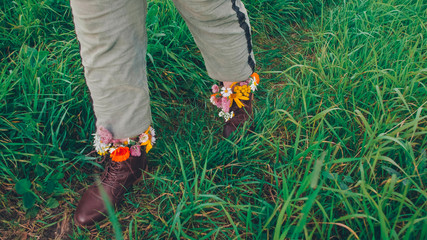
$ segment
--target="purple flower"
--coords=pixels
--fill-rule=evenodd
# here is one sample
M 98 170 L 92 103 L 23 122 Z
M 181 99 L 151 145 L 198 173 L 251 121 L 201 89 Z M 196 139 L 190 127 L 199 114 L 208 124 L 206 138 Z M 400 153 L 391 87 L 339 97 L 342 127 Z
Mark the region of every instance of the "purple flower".
M 219 91 L 219 86 L 215 84 L 212 86 L 212 92 L 214 93 L 218 93 Z
M 230 100 L 228 98 L 224 97 L 222 99 L 222 108 L 224 112 L 228 113 L 230 108 Z
M 112 134 L 106 129 L 102 126 L 100 126 L 99 128 L 98 126 L 97 133 L 100 137 L 101 142 L 105 144 L 110 144 L 112 142 L 113 138 Z
M 134 145 L 130 147 L 130 152 L 131 156 L 135 156 L 137 157 L 141 156 L 140 146 L 138 145 Z

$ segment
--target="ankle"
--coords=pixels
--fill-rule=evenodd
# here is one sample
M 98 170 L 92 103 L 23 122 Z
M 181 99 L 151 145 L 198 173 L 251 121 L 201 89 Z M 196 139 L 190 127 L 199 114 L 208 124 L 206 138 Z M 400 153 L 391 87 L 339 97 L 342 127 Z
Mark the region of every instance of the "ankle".
M 112 135 L 108 130 L 101 126 L 100 126 L 95 134 L 94 146 L 99 155 L 108 155 L 111 157 L 112 161 L 119 162 L 125 161 L 131 157 L 137 157 L 141 156 L 141 150 L 145 150 L 146 154 L 150 150 L 155 142 L 155 132 L 153 128 L 149 127 L 145 132 L 138 136 L 132 138 L 120 139 L 114 139 Z
M 232 88 L 230 87 L 232 86 L 234 82 L 222 82 L 224 86 L 224 87 L 228 88 Z
M 212 94 L 210 98 L 211 103 L 220 109 L 221 109 L 219 116 L 225 119 L 225 123 L 226 122 L 235 116 L 235 112 L 231 110 L 232 106 L 236 105 L 239 110 L 244 106 L 245 106 L 245 102 L 251 101 L 252 93 L 257 90 L 257 86 L 259 83 L 259 77 L 257 73 L 253 73 L 248 80 L 240 82 L 223 82 L 223 87 L 218 86 L 216 84 L 212 86 Z

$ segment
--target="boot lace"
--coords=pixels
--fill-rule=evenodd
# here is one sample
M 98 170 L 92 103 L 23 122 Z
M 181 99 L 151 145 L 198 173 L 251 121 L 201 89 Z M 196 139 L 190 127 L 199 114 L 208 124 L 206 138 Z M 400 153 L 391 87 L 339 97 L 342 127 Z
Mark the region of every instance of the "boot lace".
M 110 162 L 107 167 L 103 173 L 101 177 L 101 182 L 105 183 L 103 184 L 108 184 L 115 183 L 117 180 L 117 175 L 119 174 L 120 170 L 120 163 L 114 161 L 110 161 Z

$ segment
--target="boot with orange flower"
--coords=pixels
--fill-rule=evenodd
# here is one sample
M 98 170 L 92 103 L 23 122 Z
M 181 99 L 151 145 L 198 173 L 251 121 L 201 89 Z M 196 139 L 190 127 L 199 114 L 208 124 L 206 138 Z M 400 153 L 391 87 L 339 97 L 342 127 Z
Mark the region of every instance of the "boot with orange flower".
M 221 109 L 219 116 L 225 119 L 225 124 L 223 130 L 223 136 L 226 138 L 230 136 L 237 128 L 240 125 L 252 118 L 253 112 L 252 108 L 253 92 L 257 90 L 257 86 L 260 82 L 258 73 L 253 73 L 247 81 L 237 82 L 232 83 L 229 87 L 225 85 L 221 88 L 217 85 L 213 85 L 212 90 L 213 94 L 211 96 L 211 103 Z
M 89 226 L 104 219 L 107 213 L 107 209 L 99 189 L 101 188 L 104 190 L 111 204 L 115 206 L 120 202 L 126 192 L 142 175 L 142 170 L 147 170 L 148 164 L 146 154 L 151 148 L 155 141 L 155 133 L 153 128 L 149 127 L 146 132 L 134 138 L 120 139 L 114 139 L 111 133 L 103 127 L 99 127 L 95 136 L 94 146 L 99 155 L 109 155 L 110 163 L 105 169 L 99 182 L 92 185 L 88 188 L 82 196 L 75 213 L 74 217 L 75 223 L 81 226 Z

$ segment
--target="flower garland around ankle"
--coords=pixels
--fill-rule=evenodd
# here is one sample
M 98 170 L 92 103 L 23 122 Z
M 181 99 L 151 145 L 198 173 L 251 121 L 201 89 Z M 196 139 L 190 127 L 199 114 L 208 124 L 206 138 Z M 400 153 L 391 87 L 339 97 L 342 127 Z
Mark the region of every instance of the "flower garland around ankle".
M 138 136 L 133 138 L 118 139 L 114 139 L 112 135 L 108 130 L 101 126 L 97 130 L 97 131 L 94 135 L 94 145 L 95 149 L 99 155 L 103 156 L 109 153 L 112 161 L 121 162 L 127 160 L 131 156 L 141 156 L 141 146 L 146 146 L 145 152 L 148 153 L 151 149 L 156 140 L 155 135 L 155 130 L 150 126 L 145 132 Z
M 221 109 L 219 113 L 219 117 L 223 117 L 226 122 L 231 119 L 234 115 L 233 111 L 230 112 L 230 108 L 234 101 L 238 107 L 241 108 L 245 105 L 240 100 L 249 100 L 250 93 L 257 90 L 257 86 L 260 81 L 258 73 L 253 73 L 248 80 L 240 82 L 233 82 L 230 88 L 225 87 L 225 86 L 221 88 L 216 84 L 212 86 L 212 91 L 213 93 L 210 98 L 211 103 Z

